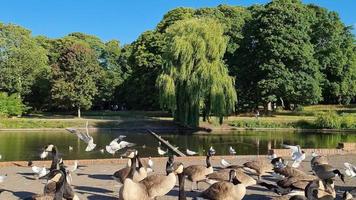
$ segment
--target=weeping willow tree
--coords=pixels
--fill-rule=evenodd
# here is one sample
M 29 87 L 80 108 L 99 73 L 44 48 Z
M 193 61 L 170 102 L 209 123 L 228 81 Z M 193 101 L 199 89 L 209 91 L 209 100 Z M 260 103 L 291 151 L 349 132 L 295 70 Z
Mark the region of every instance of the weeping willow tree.
M 160 93 L 160 101 L 161 107 L 171 110 L 174 116 L 174 120 L 186 126 L 195 127 L 199 126 L 199 117 L 202 110 L 204 116 L 219 116 L 221 124 L 224 115 L 231 113 L 237 100 L 237 96 L 234 86 L 234 79 L 228 75 L 228 70 L 222 59 L 226 49 L 227 40 L 223 35 L 223 27 L 214 20 L 205 18 L 193 19 L 179 21 L 169 27 L 166 32 L 166 47 L 165 49 L 163 71 L 157 79 L 157 83 Z

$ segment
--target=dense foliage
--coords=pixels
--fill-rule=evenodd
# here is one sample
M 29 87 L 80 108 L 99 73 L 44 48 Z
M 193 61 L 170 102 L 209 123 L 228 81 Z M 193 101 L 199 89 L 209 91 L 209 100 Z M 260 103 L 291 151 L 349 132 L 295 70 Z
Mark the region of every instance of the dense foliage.
M 117 40 L 103 41 L 95 36 L 82 33 L 72 33 L 62 38 L 50 39 L 43 36 L 33 37 L 30 31 L 16 25 L 0 23 L 0 92 L 17 95 L 18 99 L 34 110 L 69 110 L 80 107 L 84 109 L 124 109 L 147 110 L 169 109 L 173 112 L 177 120 L 193 126 L 197 125 L 197 116 L 201 115 L 207 118 L 212 115 L 221 117 L 230 113 L 232 107 L 237 110 L 243 107 L 250 109 L 263 105 L 276 104 L 288 109 L 301 105 L 321 103 L 330 103 L 347 104 L 355 102 L 356 90 L 356 55 L 355 39 L 350 27 L 346 26 L 339 18 L 338 14 L 315 5 L 304 4 L 299 0 L 272 0 L 269 4 L 246 7 L 222 5 L 212 8 L 176 8 L 165 14 L 155 29 L 144 32 L 133 43 L 122 46 Z M 180 106 L 188 106 L 191 111 L 185 113 L 196 113 L 189 119 L 182 115 Z M 203 46 L 214 44 L 220 47 L 204 50 Z M 178 94 L 186 94 L 193 100 L 189 101 Z M 202 31 L 205 23 L 209 23 L 207 31 Z M 237 103 L 233 105 L 236 100 L 235 93 L 239 96 Z M 213 96 L 223 91 L 224 95 Z M 160 100 L 165 103 L 160 108 Z M 235 90 L 230 87 L 234 82 Z M 212 83 L 221 85 L 212 87 Z M 182 54 L 186 57 L 175 57 Z M 216 80 L 224 80 L 217 84 Z
M 0 116 L 16 116 L 20 115 L 24 112 L 26 108 L 19 97 L 16 93 L 9 96 L 8 95 L 8 94 L 4 92 L 0 92 Z

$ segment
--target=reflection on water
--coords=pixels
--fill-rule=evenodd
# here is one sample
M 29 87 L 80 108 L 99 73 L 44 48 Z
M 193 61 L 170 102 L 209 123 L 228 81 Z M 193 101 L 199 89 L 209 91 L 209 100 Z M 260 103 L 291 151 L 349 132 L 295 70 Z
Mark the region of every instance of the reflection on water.
M 199 152 L 199 154 L 204 155 L 204 150 L 213 145 L 219 155 L 228 154 L 228 146 L 234 147 L 239 155 L 266 154 L 269 145 L 273 148 L 279 148 L 282 143 L 293 144 L 298 144 L 305 148 L 335 148 L 339 142 L 356 142 L 356 134 L 348 133 L 313 133 L 273 132 L 245 131 L 240 132 L 236 131 L 228 134 L 224 133 L 197 134 L 191 135 L 186 134 L 176 135 L 178 134 L 163 133 L 162 136 L 176 146 L 185 153 L 186 148 Z M 84 152 L 86 145 L 75 136 L 64 131 L 62 132 L 0 132 L 0 153 L 2 156 L 2 161 L 27 160 L 39 160 L 38 155 L 42 147 L 48 143 L 52 143 L 58 146 L 59 150 L 63 155 L 63 159 L 78 159 L 101 158 L 114 158 L 108 153 L 102 154 L 99 150 L 109 144 L 111 140 L 120 135 L 127 135 L 126 141 L 137 143 L 136 147 L 142 156 L 157 156 L 157 149 L 158 143 L 154 137 L 144 132 L 137 132 L 133 131 L 127 132 L 109 131 L 105 132 L 91 133 L 98 146 L 93 152 Z M 68 146 L 73 146 L 73 151 L 69 151 Z M 122 151 L 113 156 L 117 158 Z

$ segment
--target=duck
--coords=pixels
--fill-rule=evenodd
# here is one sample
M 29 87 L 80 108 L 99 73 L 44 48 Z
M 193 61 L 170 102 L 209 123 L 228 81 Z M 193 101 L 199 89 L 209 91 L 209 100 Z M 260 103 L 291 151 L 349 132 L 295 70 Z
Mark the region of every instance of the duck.
M 232 169 L 226 168 L 212 173 L 206 176 L 207 178 L 206 182 L 209 184 L 213 184 L 220 181 L 229 181 L 230 176 L 229 175 L 231 174 L 229 174 Z M 256 185 L 257 181 L 255 179 L 243 172 L 242 168 L 236 168 L 235 171 L 236 175 L 235 175 L 238 180 L 247 187 L 251 186 Z
M 202 192 L 201 196 L 204 198 L 214 200 L 242 200 L 244 197 L 246 193 L 246 189 L 245 185 L 240 182 L 236 177 L 236 171 L 232 169 L 229 173 L 229 181 L 222 181 L 212 184 L 209 188 Z
M 320 164 L 318 165 L 314 165 L 314 167 L 312 169 L 316 175 L 316 176 L 322 180 L 325 180 L 334 178 L 335 176 L 339 176 L 342 181 L 345 182 L 344 179 L 344 174 L 342 174 L 339 170 L 332 166 L 328 164 Z
M 146 186 L 143 183 L 134 181 L 133 178 L 136 171 L 136 156 L 134 151 L 132 151 L 126 153 L 126 157 L 130 158 L 132 163 L 128 177 L 124 180 L 123 185 L 120 189 L 119 194 L 119 199 L 122 200 L 150 200 L 147 190 Z
M 262 177 L 260 176 L 267 174 L 268 172 L 272 172 L 272 165 L 269 163 L 263 160 L 253 160 L 255 161 L 250 161 L 243 164 L 244 168 L 244 169 L 253 174 L 257 176 L 259 180 Z
M 152 175 L 147 177 L 141 181 L 139 182 L 146 186 L 149 198 L 153 199 L 157 197 L 163 196 L 173 189 L 176 183 L 176 175 L 184 173 L 183 172 L 184 167 L 182 163 L 173 163 L 174 159 L 169 158 L 167 162 L 166 167 L 166 175 L 158 174 Z
M 207 175 L 213 173 L 213 168 L 210 161 L 211 156 L 213 156 L 214 151 L 209 150 L 206 157 L 206 166 L 202 165 L 191 165 L 185 168 L 184 169 L 184 175 L 188 177 L 186 178 L 193 183 L 194 182 L 196 183 L 196 188 L 198 191 L 198 182 L 203 181 L 205 180 Z M 191 186 L 191 190 L 193 190 L 193 184 Z

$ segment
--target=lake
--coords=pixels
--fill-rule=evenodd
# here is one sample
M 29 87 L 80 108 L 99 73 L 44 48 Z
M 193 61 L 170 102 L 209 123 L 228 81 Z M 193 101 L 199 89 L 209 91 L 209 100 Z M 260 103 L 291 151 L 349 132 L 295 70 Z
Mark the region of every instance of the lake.
M 228 154 L 228 147 L 231 146 L 236 150 L 238 155 L 248 155 L 267 154 L 268 146 L 279 149 L 282 143 L 291 144 L 299 144 L 303 148 L 335 148 L 339 142 L 356 142 L 356 133 L 318 133 L 308 132 L 262 131 L 234 131 L 226 133 L 217 132 L 206 134 L 175 134 L 167 132 L 161 133 L 162 137 L 168 140 L 177 147 L 184 153 L 186 148 L 196 151 L 201 155 L 205 155 L 205 150 L 212 146 L 216 149 L 218 155 Z M 83 159 L 106 158 L 118 158 L 123 151 L 119 151 L 115 156 L 107 153 L 102 154 L 99 150 L 103 148 L 119 135 L 127 135 L 126 141 L 137 143 L 136 148 L 143 157 L 154 156 L 158 156 L 157 152 L 158 142 L 153 136 L 143 131 L 106 131 L 90 133 L 93 137 L 97 147 L 93 152 L 84 152 L 86 145 L 75 136 L 65 131 L 59 132 L 18 132 L 0 132 L 0 154 L 3 156 L 1 161 L 30 160 L 39 160 L 39 155 L 41 148 L 47 144 L 52 143 L 58 147 L 64 159 Z M 73 146 L 73 150 L 69 151 L 69 146 Z

